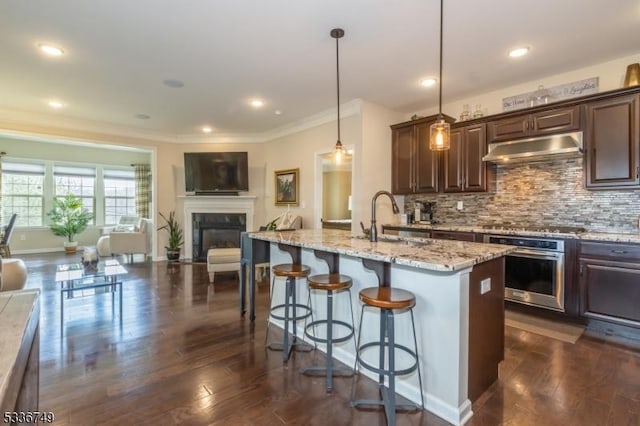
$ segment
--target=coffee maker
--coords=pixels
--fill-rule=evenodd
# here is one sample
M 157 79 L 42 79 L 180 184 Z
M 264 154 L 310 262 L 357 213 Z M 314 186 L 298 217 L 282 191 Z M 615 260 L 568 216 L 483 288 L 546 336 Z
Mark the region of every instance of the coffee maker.
M 425 224 L 429 224 L 433 223 L 436 202 L 422 202 L 418 201 L 416 204 L 414 219 L 415 222 Z

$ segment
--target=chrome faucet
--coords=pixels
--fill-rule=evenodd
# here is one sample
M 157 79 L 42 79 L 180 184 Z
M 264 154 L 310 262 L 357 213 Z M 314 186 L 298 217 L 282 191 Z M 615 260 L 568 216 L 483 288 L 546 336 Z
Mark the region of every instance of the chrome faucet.
M 392 203 L 393 213 L 398 215 L 399 211 L 398 205 L 390 192 L 383 190 L 379 191 L 373 196 L 371 204 L 371 225 L 369 235 L 369 240 L 372 242 L 377 242 L 376 212 L 376 201 L 379 196 L 384 194 L 388 196 Z

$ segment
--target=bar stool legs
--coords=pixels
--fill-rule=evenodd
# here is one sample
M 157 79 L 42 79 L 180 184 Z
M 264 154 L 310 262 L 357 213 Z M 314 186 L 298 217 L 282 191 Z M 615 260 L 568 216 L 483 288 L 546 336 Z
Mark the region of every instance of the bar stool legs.
M 282 351 L 283 363 L 288 361 L 293 350 L 307 352 L 311 350 L 311 347 L 298 340 L 297 331 L 297 321 L 304 319 L 310 316 L 311 310 L 308 306 L 298 303 L 296 299 L 296 277 L 303 277 L 308 276 L 309 268 L 302 265 L 303 270 L 306 268 L 306 274 L 299 271 L 292 272 L 284 270 L 279 267 L 290 266 L 298 266 L 298 270 L 301 265 L 277 265 L 273 268 L 274 273 L 271 290 L 270 303 L 271 308 L 269 317 L 267 320 L 267 329 L 265 335 L 265 345 L 268 349 L 273 350 Z M 281 320 L 284 322 L 283 339 L 282 343 L 268 341 L 270 326 L 270 318 Z M 272 307 L 275 282 L 277 277 L 286 277 L 285 288 L 285 302 Z M 280 309 L 284 309 L 284 315 L 279 315 L 276 311 Z M 289 334 L 290 325 L 291 327 L 291 342 Z M 302 310 L 301 314 L 298 310 Z
M 368 370 L 378 374 L 378 382 L 381 399 L 377 400 L 355 399 L 357 376 L 352 385 L 351 402 L 352 407 L 369 406 L 383 406 L 389 425 L 395 425 L 396 419 L 396 409 L 419 410 L 424 409 L 424 398 L 422 392 L 422 379 L 419 365 L 417 341 L 414 316 L 412 308 L 415 301 L 410 292 L 396 291 L 402 298 L 395 297 L 384 294 L 379 297 L 370 296 L 378 289 L 366 289 L 361 292 L 360 297 L 363 302 L 360 318 L 357 341 L 356 358 L 354 369 L 357 373 L 359 365 Z M 396 377 L 411 373 L 417 369 L 421 401 L 420 405 L 412 403 L 404 404 L 398 404 L 396 400 Z M 412 349 L 396 342 L 394 309 L 410 310 L 414 348 Z M 380 309 L 380 329 L 379 340 L 362 344 L 361 337 L 365 306 L 372 306 Z M 399 370 L 396 365 L 396 350 L 408 355 L 412 361 L 411 365 Z M 379 348 L 378 366 L 364 360 L 363 353 L 371 348 Z M 397 305 L 393 308 L 384 307 L 392 301 Z M 385 377 L 388 377 L 388 385 L 385 385 Z M 363 298 L 363 292 L 370 293 Z M 388 353 L 388 361 L 384 354 Z
M 309 367 L 301 370 L 302 374 L 313 375 L 324 375 L 326 378 L 326 389 L 329 394 L 333 389 L 333 377 L 349 377 L 353 376 L 353 370 L 348 368 L 338 368 L 334 366 L 333 353 L 333 345 L 336 343 L 341 343 L 353 338 L 355 347 L 355 336 L 353 323 L 353 308 L 350 289 L 352 282 L 350 278 L 346 276 L 337 274 L 326 274 L 310 277 L 308 280 L 310 290 L 314 289 L 326 291 L 327 295 L 326 299 L 327 303 L 326 315 L 325 319 L 314 320 L 312 315 L 312 322 L 305 325 L 305 336 L 312 341 L 325 344 L 327 349 L 325 365 Z M 333 315 L 334 297 L 334 291 L 338 292 L 343 291 L 347 291 L 349 296 L 349 304 L 351 311 L 351 324 L 341 320 L 335 320 Z M 347 333 L 340 336 L 334 336 L 334 326 L 338 326 L 347 330 Z M 326 328 L 326 338 L 320 337 L 317 328 L 320 326 Z

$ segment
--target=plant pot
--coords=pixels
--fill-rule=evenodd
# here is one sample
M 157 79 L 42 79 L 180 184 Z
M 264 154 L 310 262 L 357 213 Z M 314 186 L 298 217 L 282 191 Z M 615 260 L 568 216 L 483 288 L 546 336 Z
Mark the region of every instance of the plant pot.
M 76 241 L 68 242 L 70 241 L 65 241 L 63 244 L 65 251 L 66 254 L 72 254 L 76 253 L 78 242 Z
M 168 261 L 175 262 L 179 261 L 180 255 L 180 250 L 168 249 L 166 249 L 166 256 Z

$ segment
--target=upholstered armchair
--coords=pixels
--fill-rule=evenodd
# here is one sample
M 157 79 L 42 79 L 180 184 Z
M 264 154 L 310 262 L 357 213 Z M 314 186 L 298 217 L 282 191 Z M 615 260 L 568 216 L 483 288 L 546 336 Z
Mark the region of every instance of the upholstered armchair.
M 109 250 L 111 254 L 128 254 L 132 263 L 134 254 L 148 254 L 150 246 L 151 223 L 148 219 L 126 216 L 121 218 L 120 223 L 110 231 L 108 235 L 109 239 Z

